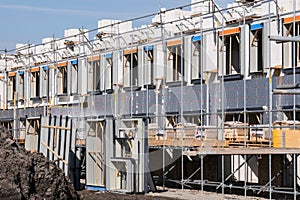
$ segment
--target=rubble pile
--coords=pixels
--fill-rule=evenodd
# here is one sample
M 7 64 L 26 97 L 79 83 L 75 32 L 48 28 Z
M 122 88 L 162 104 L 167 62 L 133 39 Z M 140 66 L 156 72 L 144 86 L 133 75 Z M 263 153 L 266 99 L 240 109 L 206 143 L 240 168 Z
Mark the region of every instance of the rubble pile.
M 41 153 L 30 153 L 25 150 L 25 148 L 19 145 L 14 141 L 10 132 L 0 125 L 0 199 L 80 199 L 72 184 L 65 176 L 62 170 L 53 162 L 47 160 Z

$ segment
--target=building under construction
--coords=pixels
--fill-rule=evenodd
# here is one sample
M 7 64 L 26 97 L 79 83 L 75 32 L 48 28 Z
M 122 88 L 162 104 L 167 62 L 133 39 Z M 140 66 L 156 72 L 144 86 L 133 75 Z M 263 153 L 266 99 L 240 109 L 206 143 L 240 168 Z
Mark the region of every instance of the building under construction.
M 17 44 L 14 50 L 4 52 L 1 56 L 0 96 L 1 100 L 0 122 L 11 131 L 16 141 L 25 145 L 28 151 L 41 152 L 50 160 L 57 160 L 57 164 L 73 182 L 76 188 L 84 187 L 93 190 L 122 191 L 128 193 L 145 193 L 156 190 L 156 185 L 214 191 L 222 193 L 237 192 L 243 195 L 259 195 L 272 198 L 283 197 L 299 199 L 300 192 L 300 97 L 300 2 L 295 0 L 237 0 L 221 9 L 213 0 L 192 0 L 191 4 L 172 9 L 162 9 L 157 13 L 125 21 L 103 19 L 98 21 L 98 27 L 93 30 L 79 29 L 65 29 L 64 38 L 43 38 L 41 44 Z M 149 20 L 147 25 L 132 26 Z

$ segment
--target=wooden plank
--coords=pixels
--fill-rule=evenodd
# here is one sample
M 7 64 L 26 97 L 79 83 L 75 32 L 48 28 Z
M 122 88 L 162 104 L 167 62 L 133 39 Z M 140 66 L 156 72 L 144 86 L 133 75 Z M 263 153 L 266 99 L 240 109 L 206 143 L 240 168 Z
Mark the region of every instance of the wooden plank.
M 40 68 L 38 67 L 33 67 L 35 68 L 31 68 L 30 71 L 33 72 L 39 72 L 40 70 Z
M 85 146 L 86 144 L 86 140 L 84 139 L 76 139 L 76 145 L 78 145 Z
M 93 55 L 95 56 L 91 56 L 87 58 L 88 62 L 90 62 L 100 60 L 100 56 L 98 55 Z
M 49 68 L 51 69 L 55 69 L 57 68 L 53 65 L 50 65 Z
M 67 65 L 67 61 L 63 61 L 65 62 L 61 62 L 57 64 L 57 67 L 66 67 Z
M 214 148 L 203 147 L 205 148 L 198 147 L 195 151 L 184 152 L 184 155 L 190 156 L 205 155 L 252 155 L 279 154 L 300 154 L 300 148 L 280 148 L 260 147 L 245 147 L 247 148 L 242 147 L 240 148 L 230 147 L 220 148 L 222 147 Z
M 128 55 L 132 53 L 137 53 L 138 49 L 135 47 L 131 49 L 128 49 L 124 50 L 124 55 Z
M 43 145 L 50 151 L 60 160 L 65 164 L 68 165 L 68 162 L 66 161 L 53 150 L 45 143 L 43 141 L 41 142 L 42 144 Z
M 181 45 L 182 42 L 180 38 L 179 40 L 175 40 L 169 41 L 167 43 L 168 48 L 170 46 Z
M 9 72 L 8 74 L 8 78 L 9 77 L 15 76 L 17 72 Z
M 237 28 L 233 28 L 224 30 L 224 37 L 226 35 L 230 35 L 238 33 L 240 33 L 240 29 L 238 26 Z M 223 31 L 219 31 L 219 36 L 223 36 Z
M 42 125 L 42 128 L 50 128 L 57 129 L 66 130 L 70 130 L 70 128 L 66 127 L 54 126 L 46 125 Z
M 284 24 L 288 23 L 292 23 L 294 20 L 294 16 L 290 17 L 284 18 Z M 295 21 L 297 21 L 295 22 L 300 21 L 300 15 L 296 16 L 295 17 Z
M 222 145 L 221 141 L 217 140 L 205 140 L 201 141 L 200 139 L 193 138 L 195 139 L 188 138 L 190 139 L 184 139 L 183 141 L 179 139 L 168 139 L 168 138 L 164 140 L 158 140 L 155 138 L 149 138 L 149 146 L 155 147 L 156 146 L 165 146 L 174 147 L 178 147 L 182 145 L 184 146 L 195 147 L 205 146 L 208 147 L 218 147 Z M 226 146 L 226 141 L 224 141 L 224 142 Z

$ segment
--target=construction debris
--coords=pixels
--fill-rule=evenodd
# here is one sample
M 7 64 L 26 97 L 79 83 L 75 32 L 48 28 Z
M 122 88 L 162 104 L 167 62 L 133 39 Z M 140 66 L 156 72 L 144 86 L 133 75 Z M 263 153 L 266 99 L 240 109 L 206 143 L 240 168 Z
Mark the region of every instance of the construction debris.
M 52 161 L 48 161 L 41 153 L 30 153 L 28 152 L 14 141 L 10 132 L 1 126 L 0 129 L 0 169 L 1 167 L 0 176 L 0 198 L 3 199 L 7 198 L 12 199 L 79 199 L 79 196 L 71 183 L 60 168 Z

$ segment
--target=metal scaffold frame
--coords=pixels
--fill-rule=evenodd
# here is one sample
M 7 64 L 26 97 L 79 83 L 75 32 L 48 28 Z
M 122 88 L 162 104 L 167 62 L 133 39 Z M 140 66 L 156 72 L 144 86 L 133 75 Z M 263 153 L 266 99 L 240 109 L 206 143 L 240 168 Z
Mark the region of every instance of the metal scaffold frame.
M 298 92 L 297 50 L 298 37 L 296 28 L 290 28 L 291 37 L 284 34 L 284 20 L 292 15 L 291 25 L 297 27 L 298 4 L 293 0 L 292 11 L 285 13 L 279 13 L 277 1 L 271 0 L 260 1 L 260 5 L 268 6 L 264 16 L 253 16 L 248 13 L 258 5 L 252 2 L 243 4 L 232 4 L 228 9 L 220 9 L 213 0 L 204 0 L 172 9 L 162 9 L 157 13 L 123 21 L 112 21 L 93 30 L 79 29 L 77 33 L 58 39 L 53 36 L 51 40 L 38 45 L 27 44 L 23 47 L 5 51 L 5 69 L 1 81 L 3 86 L 0 121 L 4 123 L 4 116 L 13 122 L 12 132 L 17 140 L 21 133 L 20 122 L 25 119 L 26 130 L 30 128 L 30 119 L 41 119 L 41 132 L 33 135 L 40 140 L 23 140 L 34 147 L 31 151 L 40 151 L 50 159 L 59 158 L 58 164 L 76 183 L 76 187 L 80 189 L 80 176 L 90 177 L 85 183 L 91 188 L 103 189 L 142 193 L 156 190 L 151 176 L 157 178 L 157 183 L 164 188 L 171 185 L 182 189 L 189 188 L 204 190 L 213 190 L 222 194 L 234 191 L 247 197 L 255 194 L 265 196 L 271 199 L 280 195 L 288 195 L 296 200 L 299 196 L 299 160 L 300 148 L 294 145 L 288 146 L 287 135 L 298 134 L 300 124 Z M 250 49 L 251 25 L 259 25 L 262 30 L 263 45 L 262 72 L 250 73 Z M 275 43 L 285 44 L 291 43 L 292 74 L 288 74 L 283 66 L 274 66 L 273 55 L 279 50 L 274 48 Z M 21 97 L 18 86 L 9 87 L 10 77 L 14 76 L 16 81 L 20 81 L 19 75 L 22 70 L 23 76 L 23 92 Z M 153 18 L 152 24 L 138 28 L 128 28 L 131 23 Z M 34 89 L 36 94 L 32 94 L 33 71 L 43 78 L 39 78 L 39 84 L 48 84 Z M 203 9 L 186 17 L 185 10 L 198 5 Z M 21 65 L 8 66 L 10 52 Z M 101 123 L 101 131 L 96 124 L 95 135 L 88 135 L 93 128 L 91 122 Z M 33 48 L 50 45 L 49 49 L 36 54 Z M 261 129 L 265 135 L 261 136 L 252 136 L 249 131 Z M 256 32 L 251 43 L 258 42 Z M 216 61 L 209 60 L 213 51 Z M 192 78 L 194 70 L 198 75 L 196 80 Z M 47 89 L 46 96 L 41 95 L 43 89 Z M 91 178 L 90 173 L 96 173 L 95 180 Z M 168 19 L 168 13 L 172 13 L 175 17 Z M 87 34 L 94 34 L 94 38 L 90 40 Z M 215 141 L 207 134 L 215 134 Z M 161 167 L 154 169 L 155 161 Z M 74 93 L 72 82 L 77 84 Z M 275 165 L 275 161 L 280 161 L 280 167 Z M 268 174 L 267 179 L 259 173 Z M 259 104 L 260 97 L 265 104 Z M 60 68 L 64 68 L 64 73 L 60 73 Z M 256 95 L 256 100 L 252 99 L 251 95 Z M 234 60 L 238 60 L 238 69 Z M 188 162 L 198 165 L 193 167 Z M 192 132 L 195 137 L 189 138 Z M 62 93 L 58 94 L 59 86 Z M 214 173 L 208 177 L 208 172 Z M 238 58 L 234 57 L 237 51 Z M 13 95 L 8 98 L 9 92 Z M 40 62 L 36 62 L 40 56 Z

